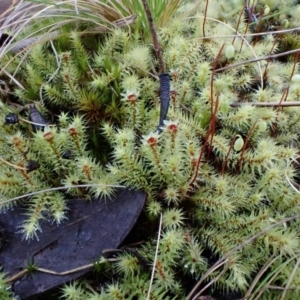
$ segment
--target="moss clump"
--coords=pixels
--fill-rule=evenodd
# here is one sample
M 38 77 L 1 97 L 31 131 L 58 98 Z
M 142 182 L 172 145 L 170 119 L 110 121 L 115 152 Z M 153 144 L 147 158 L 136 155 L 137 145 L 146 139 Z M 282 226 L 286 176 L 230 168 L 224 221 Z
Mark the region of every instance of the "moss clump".
M 36 132 L 21 121 L 21 126 L 1 126 L 3 160 L 0 190 L 3 200 L 51 187 L 66 186 L 70 196 L 110 196 L 113 191 L 107 184 L 122 184 L 131 188 L 144 190 L 148 197 L 145 213 L 148 217 L 146 226 L 141 226 L 147 237 L 147 242 L 138 248 L 139 256 L 125 252 L 118 256 L 118 262 L 105 268 L 111 277 L 98 295 L 73 284 L 63 289 L 64 296 L 69 300 L 74 291 L 84 299 L 126 299 L 130 298 L 145 299 L 150 285 L 150 272 L 148 264 L 153 264 L 156 255 L 154 279 L 151 295 L 152 299 L 181 299 L 187 295 L 186 280 L 197 281 L 220 258 L 225 257 L 217 269 L 205 276 L 206 281 L 218 278 L 210 292 L 218 289 L 224 292 L 237 291 L 245 295 L 255 277 L 263 275 L 278 286 L 292 286 L 294 290 L 286 292 L 286 299 L 295 299 L 299 293 L 298 270 L 292 269 L 298 259 L 300 196 L 293 188 L 298 177 L 297 163 L 299 144 L 298 139 L 300 112 L 299 107 L 260 107 L 258 103 L 299 101 L 299 91 L 296 73 L 300 72 L 298 62 L 263 61 L 226 69 L 226 66 L 255 57 L 276 53 L 285 42 L 285 38 L 279 39 L 268 33 L 258 40 L 241 36 L 224 40 L 218 37 L 251 31 L 248 22 L 238 18 L 244 4 L 233 1 L 224 7 L 214 6 L 211 2 L 207 10 L 203 2 L 199 7 L 199 13 L 189 20 L 171 19 L 168 25 L 159 29 L 159 37 L 164 53 L 164 61 L 172 80 L 169 115 L 160 130 L 156 130 L 160 111 L 159 87 L 156 75 L 157 63 L 150 45 L 137 31 L 132 35 L 125 29 L 117 29 L 101 37 L 93 46 L 85 47 L 84 42 L 75 31 L 69 35 L 69 48 L 61 47 L 59 41 L 55 45 L 55 52 L 42 45 L 33 46 L 28 56 L 24 58 L 16 76 L 25 88 L 13 90 L 23 105 L 38 102 L 45 113 L 56 115 L 52 125 Z M 62 194 L 57 191 L 31 196 L 28 206 L 28 219 L 23 226 L 25 238 L 33 237 L 39 228 L 39 220 L 47 210 L 58 223 L 65 217 L 66 205 Z M 89 131 L 98 127 L 100 135 L 110 145 L 109 162 L 102 166 L 95 157 L 98 149 L 89 147 Z M 30 159 L 38 161 L 42 167 L 29 174 L 16 167 L 24 167 L 22 157 L 26 151 L 25 161 Z M 157 255 L 155 254 L 156 230 L 152 227 L 158 220 L 162 213 L 162 230 Z M 282 293 L 266 288 L 259 299 L 279 299 Z M 70 187 L 81 183 L 95 185 L 84 190 Z M 73 153 L 71 160 L 65 160 L 62 155 L 69 150 Z M 266 2 L 272 12 L 283 4 L 280 0 L 275 7 Z M 235 56 L 225 54 L 229 44 Z M 8 206 L 17 205 L 17 201 L 10 201 Z M 11 103 L 3 102 L 9 111 Z M 8 142 L 13 150 L 5 150 Z M 147 262 L 145 267 L 140 257 Z M 270 277 L 277 272 L 276 278 Z

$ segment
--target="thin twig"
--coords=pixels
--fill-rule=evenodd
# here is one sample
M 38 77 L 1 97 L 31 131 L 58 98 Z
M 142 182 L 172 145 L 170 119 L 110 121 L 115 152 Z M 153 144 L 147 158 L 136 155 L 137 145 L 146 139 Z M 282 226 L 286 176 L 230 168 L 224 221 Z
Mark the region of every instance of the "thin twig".
M 160 238 L 161 234 L 162 222 L 162 215 L 161 213 L 160 218 L 159 228 L 157 241 L 155 255 L 151 277 L 149 285 L 149 287 L 146 300 L 150 300 L 151 290 L 154 278 L 155 270 L 158 254 Z
M 60 190 L 70 189 L 71 188 L 90 187 L 104 186 L 105 187 L 123 188 L 127 188 L 125 186 L 119 185 L 100 184 L 96 184 L 90 183 L 92 184 L 84 184 L 68 186 L 55 187 L 37 191 L 21 195 L 7 200 L 1 201 L 0 202 L 1 205 L 7 203 L 17 200 L 32 196 L 38 194 Z
M 255 300 L 260 300 L 262 295 L 266 290 L 270 288 L 270 283 L 272 283 L 278 276 L 282 271 L 291 261 L 295 259 L 295 256 L 291 257 L 293 258 L 288 259 L 288 261 L 286 261 L 279 265 L 279 268 L 276 268 L 276 272 L 274 274 L 272 271 L 271 276 L 273 273 L 273 275 L 270 279 L 269 275 L 267 279 L 269 281 L 259 290 L 255 292 L 258 293 L 254 299 Z M 254 295 L 251 295 L 251 299 L 253 299 Z
M 142 0 L 143 4 L 147 17 L 151 33 L 153 41 L 154 47 L 158 60 L 160 69 L 160 73 L 165 73 L 165 67 L 163 59 L 162 51 L 160 46 L 155 28 L 151 12 L 147 2 L 147 0 Z
M 207 0 L 206 3 L 204 14 L 204 18 L 202 28 L 202 34 L 204 38 L 205 36 L 205 26 L 207 14 L 207 12 L 209 0 Z
M 291 290 L 289 291 L 293 290 L 297 290 L 300 288 L 297 287 L 286 289 L 285 288 L 271 285 L 266 286 L 267 289 L 280 290 Z
M 243 105 L 250 104 L 253 106 L 260 107 L 279 107 L 277 106 L 283 107 L 287 107 L 300 106 L 300 101 L 291 101 L 287 102 L 235 102 L 229 105 L 232 107 L 239 107 Z
M 229 268 L 228 264 L 218 275 L 219 276 L 217 276 L 208 282 L 206 286 L 199 291 L 199 293 L 191 300 L 195 300 L 199 299 L 198 295 L 200 295 L 210 286 L 214 283 L 218 281 L 221 276 L 229 269 Z M 222 262 L 222 264 L 218 266 L 218 268 L 222 265 L 226 263 L 227 261 L 228 263 L 227 259 L 226 261 Z
M 223 261 L 225 260 L 233 254 L 241 249 L 247 244 L 254 240 L 260 236 L 266 233 L 270 230 L 284 223 L 289 222 L 295 219 L 300 218 L 300 214 L 291 217 L 285 218 L 280 221 L 276 222 L 278 223 L 273 224 L 250 237 L 250 238 L 238 245 L 228 252 L 221 258 L 210 268 L 208 269 L 202 277 L 197 283 L 188 295 L 186 299 L 187 300 L 193 299 L 197 296 L 200 296 L 198 292 L 193 298 L 193 296 L 198 289 L 201 285 L 202 283 L 212 271 L 213 270 L 218 269 L 215 267 L 221 266 Z
M 300 258 L 298 258 L 297 262 L 294 267 L 292 272 L 287 283 L 286 284 L 285 288 L 281 296 L 280 300 L 284 300 L 287 292 L 288 291 L 293 280 L 296 273 L 297 270 L 298 272 L 298 267 L 300 263 Z
M 190 40 L 190 41 L 202 39 L 213 39 L 228 38 L 232 38 L 236 36 L 243 37 L 252 37 L 270 35 L 274 35 L 283 33 L 298 32 L 300 31 L 300 27 L 296 27 L 296 28 L 285 29 L 281 30 L 271 31 L 266 31 L 254 33 L 241 33 L 237 32 L 237 34 L 235 34 L 229 35 L 231 34 L 225 35 L 216 35 L 204 37 L 203 36 L 191 39 Z M 187 18 L 187 19 L 191 19 L 195 17 L 189 17 L 191 18 Z M 213 18 L 208 18 L 211 19 Z
M 6 164 L 10 166 L 20 170 L 27 171 L 27 169 L 23 167 L 16 165 L 13 164 L 9 162 L 1 157 L 0 156 L 0 161 L 1 161 Z
M 251 294 L 246 295 L 242 298 L 238 300 L 243 300 L 254 299 L 254 295 L 258 294 L 255 299 L 256 300 L 262 299 L 260 297 L 265 290 L 270 289 L 279 289 L 279 287 L 275 288 L 272 287 L 275 287 L 270 285 L 270 284 L 291 261 L 296 258 L 296 255 L 294 256 L 283 263 L 281 264 L 279 268 L 276 268 L 276 270 L 275 275 L 273 271 L 271 274 L 268 273 L 264 275 L 268 278 L 262 280 L 264 281 L 258 286 L 256 291 L 255 291 Z M 265 283 L 268 279 L 268 281 L 265 285 Z M 270 276 L 272 278 L 269 280 Z M 276 253 L 273 254 L 276 255 Z M 280 256 L 277 257 L 280 258 Z
M 62 272 L 58 272 L 51 270 L 43 268 L 37 268 L 33 271 L 38 271 L 40 272 L 58 276 L 63 276 L 68 275 L 74 273 L 92 268 L 92 267 L 96 264 L 92 263 L 83 266 L 66 271 Z M 23 276 L 30 271 L 26 268 L 16 274 L 12 276 L 6 280 L 7 283 L 12 282 Z M 115 262 L 113 261 L 118 261 L 121 259 L 117 258 L 109 258 L 111 259 L 106 259 L 105 262 L 108 261 Z
M 270 265 L 271 265 L 280 257 L 278 256 L 275 257 L 275 252 L 266 262 L 262 268 L 259 271 L 252 282 L 251 285 L 248 289 L 245 295 L 242 299 L 248 299 L 251 294 L 257 283 L 268 269 Z
M 275 59 L 276 58 L 288 55 L 291 55 L 300 52 L 300 49 L 296 49 L 292 50 L 276 54 L 269 55 L 247 60 L 233 64 L 217 69 L 214 71 L 217 72 L 223 71 L 225 70 L 239 66 L 244 65 L 251 63 L 256 62 L 263 60 Z

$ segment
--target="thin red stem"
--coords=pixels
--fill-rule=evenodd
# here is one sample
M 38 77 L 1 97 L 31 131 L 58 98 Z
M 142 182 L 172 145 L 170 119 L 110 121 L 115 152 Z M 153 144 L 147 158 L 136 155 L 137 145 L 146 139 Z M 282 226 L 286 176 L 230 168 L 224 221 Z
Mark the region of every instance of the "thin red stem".
M 205 36 L 205 27 L 207 12 L 209 0 L 207 0 L 206 3 L 206 5 L 204 15 L 204 19 L 202 28 L 203 36 L 204 38 Z
M 223 175 L 225 171 L 225 170 L 228 160 L 229 155 L 233 147 L 237 137 L 237 135 L 235 135 L 232 139 L 230 145 L 230 146 L 227 153 L 224 161 L 222 167 L 221 175 Z
M 198 175 L 201 160 L 207 146 L 208 141 L 211 134 L 211 140 L 209 154 L 212 147 L 213 136 L 215 131 L 216 116 L 218 109 L 219 102 L 217 96 L 215 107 L 214 107 L 213 103 L 214 105 L 213 96 L 214 98 L 213 91 L 213 81 L 216 67 L 224 47 L 224 44 L 223 44 L 214 62 L 211 77 L 210 83 L 211 89 L 210 99 L 211 109 L 211 116 L 209 128 L 203 145 L 195 168 L 195 172 L 189 184 L 189 187 L 193 185 Z
M 249 142 L 252 135 L 257 124 L 257 121 L 255 121 L 255 122 L 252 126 L 249 132 L 245 141 L 242 149 L 241 154 L 239 161 L 239 167 L 238 165 L 239 172 L 241 172 L 242 162 L 243 162 L 244 154 Z
M 245 10 L 246 4 L 247 3 L 245 3 L 240 13 L 239 17 L 235 31 L 235 35 L 232 41 L 232 45 L 233 45 L 236 38 L 238 34 L 238 30 L 241 20 L 241 18 Z

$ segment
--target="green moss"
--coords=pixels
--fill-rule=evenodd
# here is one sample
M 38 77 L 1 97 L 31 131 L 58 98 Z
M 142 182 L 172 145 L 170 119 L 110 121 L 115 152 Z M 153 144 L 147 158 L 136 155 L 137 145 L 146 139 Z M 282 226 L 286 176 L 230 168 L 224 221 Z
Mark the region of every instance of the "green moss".
M 158 250 L 151 299 L 183 299 L 188 293 L 184 284 L 188 280 L 199 280 L 214 262 L 245 242 L 245 245 L 228 257 L 223 266 L 208 275 L 207 280 L 219 279 L 212 286 L 210 294 L 217 288 L 225 292 L 236 291 L 244 294 L 268 259 L 278 257 L 277 261 L 268 267 L 264 278 L 256 287 L 261 289 L 281 265 L 283 269 L 268 284 L 286 285 L 299 249 L 299 220 L 283 223 L 263 233 L 267 227 L 299 213 L 300 197 L 290 186 L 298 177 L 297 160 L 300 110 L 296 108 L 257 107 L 250 102 L 278 102 L 289 86 L 287 101 L 297 101 L 299 92 L 296 83 L 289 84 L 292 72 L 299 73 L 298 65 L 280 63 L 276 61 L 268 64 L 261 62 L 246 65 L 220 72 L 213 70 L 228 63 L 224 53 L 218 54 L 225 40 L 213 35 L 234 34 L 239 15 L 232 14 L 232 9 L 242 10 L 243 4 L 235 8 L 233 0 L 227 8 L 214 8 L 212 1 L 207 17 L 216 17 L 205 21 L 206 40 L 203 35 L 203 13 L 187 21 L 175 19 L 159 31 L 165 62 L 172 79 L 170 109 L 160 133 L 156 131 L 159 117 L 159 86 L 154 72 L 158 67 L 152 50 L 143 34 L 130 35 L 126 30 L 117 29 L 89 45 L 74 31 L 69 34 L 69 49 L 66 45 L 55 52 L 44 45 L 36 45 L 23 60 L 16 76 L 24 86 L 24 91 L 15 87 L 14 92 L 23 104 L 37 103 L 49 116 L 56 115 L 52 125 L 37 133 L 21 119 L 20 125 L 0 127 L 2 161 L 1 165 L 0 192 L 4 200 L 52 187 L 65 186 L 70 197 L 111 197 L 113 190 L 108 184 L 122 184 L 131 188 L 144 190 L 149 198 L 145 210 L 151 224 L 157 222 L 162 213 L 162 232 Z M 118 261 L 111 268 L 111 279 L 107 281 L 99 294 L 89 292 L 74 283 L 63 288 L 64 299 L 94 299 L 145 299 L 150 284 L 151 266 L 154 261 L 157 235 L 152 226 L 143 225 L 147 242 L 137 250 L 149 265 L 144 266 L 139 257 L 124 252 L 118 256 Z M 28 217 L 22 228 L 26 239 L 39 234 L 39 221 L 46 210 L 58 224 L 66 215 L 66 205 L 61 192 L 49 192 L 31 197 L 28 206 Z M 232 43 L 236 53 L 230 63 L 242 61 L 257 55 L 283 50 L 293 35 L 287 35 L 277 40 L 267 36 L 257 41 L 236 37 Z M 27 160 L 37 160 L 41 168 L 28 174 L 18 167 L 24 167 L 24 152 Z M 281 293 L 267 288 L 260 299 L 277 299 Z M 79 183 L 88 184 L 99 184 L 83 191 L 71 186 Z M 96 141 L 98 136 L 110 145 L 101 152 Z M 292 282 L 293 288 L 299 288 L 298 278 L 300 273 L 296 270 Z M 70 149 L 73 158 L 66 160 L 63 156 Z M 3 209 L 17 204 L 17 200 L 4 204 Z M 232 27 L 216 21 L 228 20 Z M 7 112 L 10 108 L 10 103 L 3 101 Z M 103 165 L 98 158 L 103 156 L 107 163 Z M 260 232 L 255 240 L 244 242 Z M 203 2 L 198 9 L 203 12 L 205 8 Z M 246 28 L 246 22 L 242 21 L 239 27 Z M 27 119 L 26 111 L 20 115 Z M 2 110 L 0 117 L 4 119 L 5 114 Z

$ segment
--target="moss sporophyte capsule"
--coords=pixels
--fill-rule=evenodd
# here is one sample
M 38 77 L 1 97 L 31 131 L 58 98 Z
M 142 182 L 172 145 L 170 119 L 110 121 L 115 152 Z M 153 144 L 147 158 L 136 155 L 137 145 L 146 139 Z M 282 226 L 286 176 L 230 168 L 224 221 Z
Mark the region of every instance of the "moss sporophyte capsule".
M 244 141 L 241 135 L 237 135 L 236 137 L 237 137 L 234 144 L 234 150 L 238 152 L 239 151 L 243 148 L 244 144 Z

